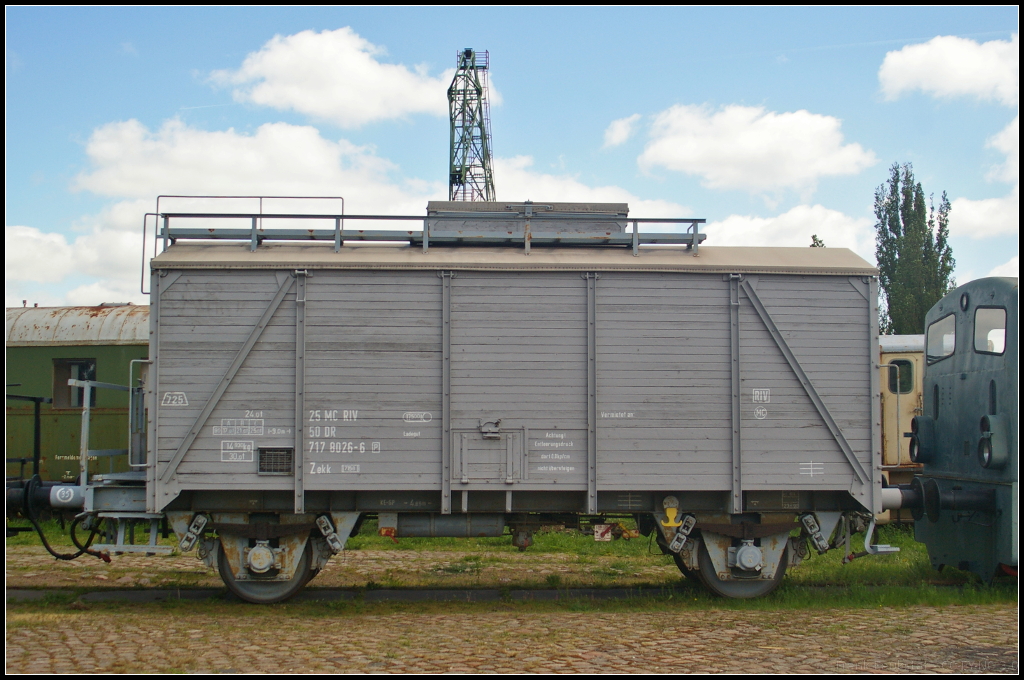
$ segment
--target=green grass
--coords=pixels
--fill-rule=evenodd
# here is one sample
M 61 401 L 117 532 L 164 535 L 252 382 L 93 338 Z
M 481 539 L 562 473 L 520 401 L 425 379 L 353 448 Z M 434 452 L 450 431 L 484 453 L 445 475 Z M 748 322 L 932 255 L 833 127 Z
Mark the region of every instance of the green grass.
M 695 584 L 682 582 L 674 595 L 662 598 L 642 598 L 638 601 L 560 601 L 556 603 L 513 603 L 517 607 L 546 607 L 571 611 L 669 607 L 765 610 L 846 607 L 942 606 L 1017 602 L 1017 579 L 985 586 L 974 574 L 946 567 L 941 573 L 931 567 L 925 546 L 913 540 L 913 525 L 880 526 L 875 538 L 875 544 L 888 544 L 901 548 L 899 553 L 861 557 L 843 565 L 844 550 L 840 548 L 821 555 L 813 554 L 798 566 L 789 570 L 782 586 L 770 596 L 754 600 L 726 600 L 712 596 Z M 566 563 L 584 568 L 593 566 L 595 575 L 602 579 L 611 579 L 630 573 L 651 562 L 672 565 L 672 561 L 646 538 L 596 543 L 590 535 L 568 529 L 554 529 L 536 533 L 528 552 L 573 555 L 574 559 Z M 476 553 L 485 553 L 481 561 L 500 560 L 500 554 L 516 552 L 509 537 L 466 539 L 399 539 L 398 543 L 376 536 L 376 523 L 368 520 L 359 536 L 349 540 L 349 549 L 383 550 L 470 551 L 462 560 L 472 560 Z M 534 587 L 565 588 L 565 575 L 549 574 Z M 855 553 L 863 550 L 863 536 L 854 536 L 850 550 Z M 335 603 L 342 608 L 351 603 Z
M 898 553 L 860 557 L 847 564 L 842 564 L 844 549 L 831 550 L 824 555 L 812 554 L 811 558 L 789 572 L 787 580 L 793 583 L 816 586 L 857 585 L 914 585 L 923 583 L 957 585 L 979 581 L 973 574 L 948 567 L 941 573 L 932 568 L 924 544 L 914 541 L 912 525 L 894 525 L 880 527 L 874 542 L 878 544 L 887 544 L 900 548 Z M 851 550 L 855 553 L 863 551 L 863 535 L 856 535 L 851 542 Z
M 65 522 L 63 528 L 55 518 L 39 522 L 49 544 L 53 547 L 73 547 L 69 532 L 70 522 Z M 6 539 L 6 546 L 41 546 L 42 544 L 37 533 L 34 531 L 20 532 L 14 536 Z M 136 543 L 144 543 L 148 541 L 148 526 L 140 525 L 136 527 L 135 537 Z M 172 531 L 166 539 L 160 537 L 157 542 L 162 545 L 177 545 L 178 541 Z M 78 526 L 76 533 L 80 541 L 85 541 L 90 533 Z M 31 527 L 30 523 L 22 518 L 13 522 L 13 526 L 24 527 Z M 94 542 L 100 542 L 103 538 L 98 535 Z
M 941 573 L 931 568 L 925 546 L 914 541 L 912 526 L 881 526 L 875 542 L 900 547 L 900 553 L 859 558 L 844 565 L 842 548 L 823 555 L 814 554 L 798 566 L 789 570 L 781 587 L 772 595 L 757 600 L 731 601 L 712 597 L 696 584 L 678 581 L 672 561 L 647 538 L 596 543 L 589 534 L 558 528 L 537 532 L 527 553 L 559 555 L 558 573 L 526 574 L 500 583 L 484 569 L 519 552 L 511 543 L 511 537 L 460 539 L 449 538 L 392 540 L 376 535 L 376 521 L 366 521 L 361 534 L 350 539 L 346 549 L 392 551 L 415 550 L 453 553 L 432 571 L 438 576 L 469 576 L 472 581 L 457 581 L 460 587 L 489 588 L 571 588 L 580 583 L 578 573 L 590 574 L 590 586 L 627 586 L 645 588 L 677 585 L 673 594 L 660 598 L 642 598 L 643 604 L 580 601 L 571 606 L 603 610 L 635 606 L 657 606 L 742 609 L 823 608 L 842 606 L 869 607 L 924 605 L 983 604 L 1017 601 L 1017 579 L 1006 579 L 989 586 L 970 573 L 946 567 Z M 366 589 L 411 587 L 407 575 L 399 568 L 375 575 Z M 45 524 L 48 540 L 65 551 L 71 544 L 55 521 Z M 8 539 L 8 545 L 39 545 L 38 537 L 33 532 Z M 200 575 L 182 573 L 175 585 L 186 587 Z M 855 537 L 850 547 L 854 553 L 863 549 L 862 537 Z M 349 607 L 354 603 L 317 603 L 315 607 Z M 436 579 L 417 587 L 437 587 L 445 582 Z M 566 601 L 549 605 L 556 609 L 570 606 Z M 541 606 L 527 603 L 509 603 L 518 606 Z M 644 576 L 634 576 L 646 568 Z
M 842 564 L 844 551 L 841 547 L 822 555 L 814 554 L 788 573 L 787 579 L 805 585 L 907 585 L 925 582 L 940 584 L 962 584 L 976 580 L 968 573 L 947 567 L 941 574 L 931 567 L 925 546 L 913 539 L 913 525 L 880 526 L 873 541 L 877 544 L 888 544 L 900 548 L 900 553 L 861 557 L 848 564 Z M 628 572 L 636 567 L 636 558 L 662 557 L 667 565 L 670 561 L 647 537 L 598 543 L 589 535 L 576 530 L 556 528 L 535 533 L 530 553 L 564 554 L 573 555 L 577 564 L 594 564 L 592 557 L 610 557 L 623 558 L 602 566 L 605 571 Z M 517 552 L 509 535 L 495 538 L 423 538 L 394 540 L 376 535 L 376 521 L 370 519 L 364 523 L 360 535 L 350 538 L 346 550 L 374 550 L 453 551 L 488 553 L 484 560 L 497 560 L 499 554 Z M 856 535 L 851 542 L 851 552 L 863 551 L 863 535 Z
M 477 563 L 470 563 L 460 562 L 455 564 L 445 565 L 438 568 L 438 572 L 449 574 L 472 574 L 479 573 L 482 567 Z
M 502 537 L 480 538 L 402 538 L 395 540 L 377 535 L 377 521 L 372 519 L 364 521 L 359 535 L 351 537 L 346 544 L 346 550 L 390 550 L 439 551 L 456 550 L 460 552 L 518 552 L 517 548 L 511 545 L 511 535 L 507 533 Z M 604 556 L 627 555 L 637 556 L 646 555 L 651 551 L 647 537 L 600 542 L 594 541 L 592 536 L 573 529 L 550 527 L 534 534 L 534 542 L 527 552 Z M 631 521 L 626 526 L 633 526 Z M 659 552 L 655 546 L 654 551 Z
M 68 533 L 69 524 L 65 523 L 63 530 L 56 520 L 47 520 L 39 523 L 43 530 L 47 540 L 51 546 L 71 547 L 73 544 Z M 6 545 L 11 546 L 32 545 L 41 546 L 42 544 L 35 530 L 26 532 L 20 532 L 14 536 L 7 538 Z M 13 522 L 13 526 L 24 527 L 32 527 L 27 520 L 20 519 Z M 83 542 L 87 537 L 88 533 L 78 529 L 77 534 Z

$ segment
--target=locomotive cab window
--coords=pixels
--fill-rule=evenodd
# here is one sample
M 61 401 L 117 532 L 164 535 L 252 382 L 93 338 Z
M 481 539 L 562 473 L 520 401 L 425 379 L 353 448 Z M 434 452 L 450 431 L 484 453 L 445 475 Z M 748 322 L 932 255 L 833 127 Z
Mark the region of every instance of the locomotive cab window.
M 889 392 L 895 394 L 897 393 L 904 394 L 910 393 L 913 389 L 914 385 L 914 377 L 913 362 L 906 359 L 895 359 L 890 362 L 889 371 Z
M 956 346 L 956 319 L 954 314 L 950 314 L 928 326 L 926 337 L 926 343 L 927 363 L 932 364 L 953 354 Z
M 96 381 L 96 359 L 53 359 L 53 408 L 82 408 L 84 399 L 85 388 L 68 386 L 68 379 Z M 97 389 L 91 390 L 90 407 L 96 407 Z
M 1006 328 L 1006 312 L 1004 308 L 980 307 L 975 311 L 974 350 L 980 353 L 1003 354 L 1005 350 Z

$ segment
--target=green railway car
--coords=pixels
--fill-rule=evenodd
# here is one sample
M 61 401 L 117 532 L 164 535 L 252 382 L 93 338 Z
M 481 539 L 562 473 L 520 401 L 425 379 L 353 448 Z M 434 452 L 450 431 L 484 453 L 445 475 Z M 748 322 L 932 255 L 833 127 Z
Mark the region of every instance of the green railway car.
M 6 436 L 7 480 L 16 479 L 33 474 L 37 403 L 14 396 L 42 398 L 39 407 L 39 473 L 43 481 L 73 482 L 78 476 L 83 389 L 68 386 L 68 379 L 93 380 L 128 386 L 131 361 L 146 358 L 148 354 L 149 324 L 148 305 L 107 304 L 94 307 L 27 307 L 6 309 L 6 362 L 7 404 Z M 92 421 L 89 449 L 119 449 L 128 446 L 128 392 L 95 389 L 90 407 Z M 90 466 L 99 471 L 108 471 L 110 460 L 94 460 Z

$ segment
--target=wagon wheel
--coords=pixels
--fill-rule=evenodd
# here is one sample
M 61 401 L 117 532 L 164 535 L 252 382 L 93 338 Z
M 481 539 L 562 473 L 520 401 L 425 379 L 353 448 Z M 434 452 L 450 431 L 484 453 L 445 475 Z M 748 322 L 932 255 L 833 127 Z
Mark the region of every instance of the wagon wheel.
M 674 553 L 670 553 L 677 567 L 684 577 L 688 580 L 700 583 L 701 581 L 698 573 L 688 567 L 686 565 L 681 555 Z
M 697 575 L 702 583 L 713 593 L 722 597 L 737 599 L 746 599 L 764 596 L 772 592 L 781 584 L 788 561 L 788 546 L 783 550 L 777 570 L 772 579 L 749 579 L 723 580 L 719 578 L 713 563 L 705 545 L 702 540 L 699 545 L 698 562 L 700 568 Z
M 236 580 L 235 576 L 231 569 L 221 544 L 219 548 L 218 564 L 220 575 L 228 590 L 241 599 L 248 602 L 258 604 L 268 604 L 284 601 L 298 593 L 313 576 L 310 569 L 311 551 L 308 541 L 299 559 L 293 577 L 288 581 L 252 580 Z
M 672 552 L 669 548 L 659 532 L 657 536 L 656 542 L 662 553 L 672 557 L 678 569 L 687 580 L 691 580 L 696 582 L 700 582 L 697 573 L 693 570 L 687 567 L 683 559 L 680 554 Z

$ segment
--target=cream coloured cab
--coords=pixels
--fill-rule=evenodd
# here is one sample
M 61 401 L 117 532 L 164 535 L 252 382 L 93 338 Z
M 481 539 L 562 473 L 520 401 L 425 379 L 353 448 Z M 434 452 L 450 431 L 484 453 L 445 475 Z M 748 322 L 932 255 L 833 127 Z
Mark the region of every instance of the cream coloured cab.
M 879 341 L 882 429 L 882 453 L 883 473 L 890 485 L 908 484 L 922 466 L 912 462 L 909 453 L 910 438 L 904 436 L 910 429 L 912 417 L 922 414 L 923 367 L 924 335 L 891 335 L 879 337 Z M 890 511 L 879 514 L 880 519 L 898 519 L 889 516 Z M 910 521 L 909 512 L 904 512 L 905 516 L 898 517 L 900 521 Z

